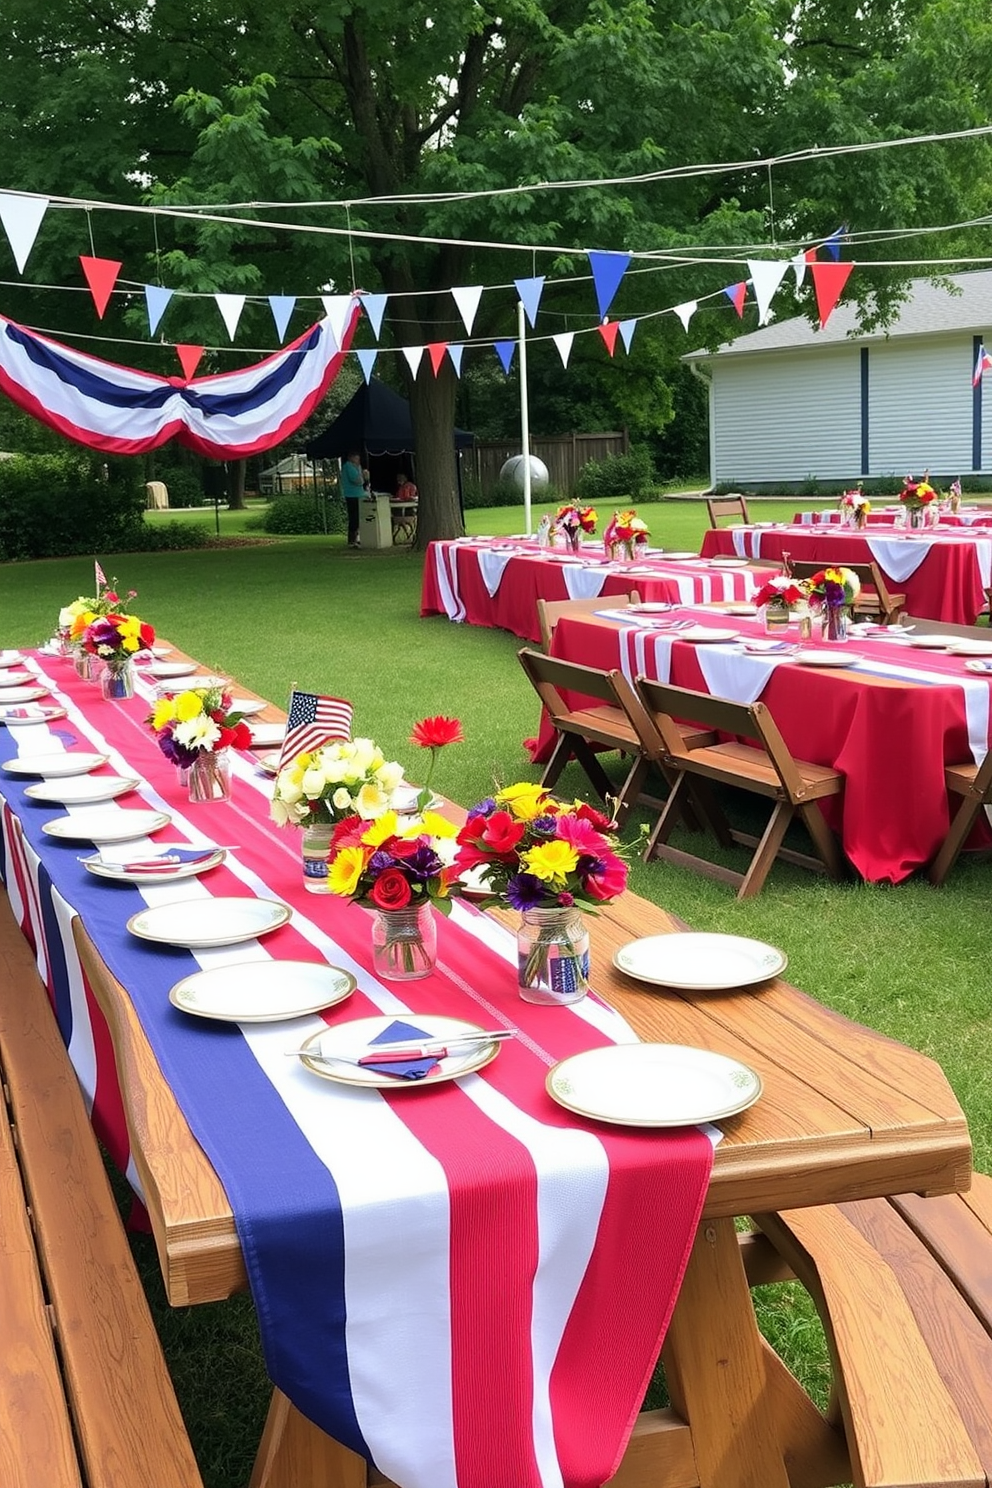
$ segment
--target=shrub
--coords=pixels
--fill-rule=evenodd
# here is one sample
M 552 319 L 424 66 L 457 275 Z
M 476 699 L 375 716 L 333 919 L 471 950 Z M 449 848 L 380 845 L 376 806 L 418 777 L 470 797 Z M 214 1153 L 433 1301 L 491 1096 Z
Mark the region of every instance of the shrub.
M 574 494 L 577 500 L 587 503 L 611 503 L 637 502 L 646 487 L 655 480 L 650 454 L 645 448 L 639 447 L 624 455 L 609 456 L 601 461 L 592 461 L 583 466 L 576 480 Z
M 272 534 L 287 535 L 321 535 L 325 533 L 341 533 L 347 531 L 347 517 L 343 500 L 339 499 L 322 500 L 311 493 L 282 495 L 274 499 L 265 512 L 262 521 L 262 530 Z
M 502 480 L 485 490 L 474 480 L 463 482 L 464 509 L 519 506 L 523 505 L 523 489 L 513 481 Z M 537 503 L 564 502 L 565 496 L 553 484 L 532 487 L 532 502 Z
M 204 523 L 172 521 L 154 525 L 148 524 L 143 526 L 132 550 L 145 551 L 175 551 L 207 547 L 216 539 Z
M 163 481 L 167 487 L 169 508 L 187 509 L 200 506 L 204 500 L 203 484 L 199 471 L 184 465 L 156 465 L 155 479 Z
M 105 459 L 100 455 L 74 451 L 62 454 L 17 456 L 0 462 L 0 550 L 7 560 L 44 558 L 139 548 L 145 531 L 143 521 L 145 493 L 135 461 Z

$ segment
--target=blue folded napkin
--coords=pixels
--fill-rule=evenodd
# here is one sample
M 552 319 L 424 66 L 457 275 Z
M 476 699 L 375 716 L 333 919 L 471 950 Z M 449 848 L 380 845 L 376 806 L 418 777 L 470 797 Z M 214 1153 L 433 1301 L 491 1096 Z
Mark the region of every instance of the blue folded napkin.
M 439 1060 L 433 1057 L 414 1059 L 407 1062 L 394 1062 L 366 1065 L 362 1068 L 370 1069 L 382 1074 L 410 1080 L 422 1079 L 438 1066 Z M 372 1046 L 423 1039 L 428 1041 L 436 1036 L 414 1025 L 395 1019 L 384 1031 L 369 1042 Z

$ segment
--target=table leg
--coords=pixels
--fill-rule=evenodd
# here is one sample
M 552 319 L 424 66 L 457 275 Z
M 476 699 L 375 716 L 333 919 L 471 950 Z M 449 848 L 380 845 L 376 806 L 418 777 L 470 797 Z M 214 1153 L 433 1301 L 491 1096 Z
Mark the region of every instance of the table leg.
M 279 1389 L 274 1389 L 264 1430 L 248 1488 L 368 1488 L 369 1470 L 366 1461 L 329 1436 L 300 1413 Z

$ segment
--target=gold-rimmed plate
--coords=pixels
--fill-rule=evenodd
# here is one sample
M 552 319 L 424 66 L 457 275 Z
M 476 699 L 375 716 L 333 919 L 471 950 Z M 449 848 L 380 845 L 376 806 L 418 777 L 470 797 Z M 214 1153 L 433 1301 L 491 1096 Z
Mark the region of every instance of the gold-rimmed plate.
M 560 1105 L 581 1116 L 614 1124 L 647 1127 L 684 1127 L 724 1119 L 746 1110 L 758 1100 L 763 1090 L 760 1076 L 749 1066 L 711 1051 L 664 1043 L 644 1043 L 607 1046 L 570 1056 L 550 1069 L 546 1082 L 547 1093 Z
M 421 1090 L 456 1079 L 483 1068 L 495 1058 L 500 1048 L 499 1042 L 486 1042 L 473 1047 L 467 1053 L 444 1056 L 433 1071 L 422 1078 L 413 1080 L 382 1073 L 372 1068 L 358 1066 L 355 1061 L 375 1050 L 371 1042 L 397 1021 L 394 1016 L 379 1016 L 354 1020 L 319 1031 L 304 1043 L 300 1058 L 306 1068 L 322 1078 L 341 1084 L 372 1089 L 405 1090 Z M 425 1040 L 452 1039 L 458 1035 L 485 1033 L 480 1026 L 464 1020 L 436 1015 L 411 1014 L 405 1019 L 424 1032 Z
M 172 818 L 166 813 L 149 810 L 94 807 L 80 810 L 77 815 L 66 815 L 43 823 L 41 829 L 46 835 L 65 841 L 101 843 L 127 842 L 149 835 L 169 824 Z
M 106 763 L 109 756 L 103 753 L 62 751 L 43 754 L 26 755 L 3 761 L 2 768 L 11 774 L 42 776 L 48 778 L 59 778 L 88 773 Z
M 244 1022 L 277 1022 L 315 1013 L 340 1003 L 352 994 L 357 984 L 355 977 L 343 969 L 323 963 L 295 961 L 254 961 L 200 971 L 182 979 L 171 988 L 169 997 L 174 1006 L 191 1015 L 222 1021 Z
M 126 777 L 114 775 L 80 775 L 56 781 L 46 780 L 27 786 L 24 793 L 33 800 L 64 805 L 88 805 L 106 802 L 135 790 L 141 782 L 138 777 Z
M 650 984 L 688 991 L 715 991 L 755 985 L 781 974 L 788 964 L 786 955 L 778 948 L 753 939 L 728 934 L 704 932 L 676 932 L 671 934 L 643 937 L 625 944 L 614 953 L 613 965 L 633 978 Z
M 126 927 L 136 938 L 189 949 L 215 948 L 251 940 L 275 930 L 289 922 L 292 912 L 289 906 L 278 900 L 249 897 L 207 897 L 147 907 L 129 918 Z

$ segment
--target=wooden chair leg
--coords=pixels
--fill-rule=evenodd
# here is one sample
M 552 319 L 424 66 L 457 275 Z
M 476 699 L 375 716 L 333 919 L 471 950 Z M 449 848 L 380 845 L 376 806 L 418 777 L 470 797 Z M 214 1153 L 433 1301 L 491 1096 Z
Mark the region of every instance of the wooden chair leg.
M 775 807 L 742 882 L 736 898 L 741 899 L 756 896 L 760 891 L 782 844 L 788 827 L 795 810 L 788 801 L 780 801 Z
M 604 801 L 616 794 L 615 789 L 600 764 L 595 752 L 585 739 L 578 736 L 572 736 L 571 741 L 572 752 L 585 771 L 594 789 Z
M 983 804 L 982 800 L 972 795 L 964 797 L 958 810 L 954 817 L 948 835 L 928 869 L 928 876 L 931 883 L 938 886 L 943 884 L 972 829 Z
M 572 739 L 567 735 L 559 732 L 553 751 L 542 775 L 540 783 L 543 787 L 551 789 L 557 781 L 566 765 L 572 757 Z
M 844 860 L 836 837 L 829 827 L 817 802 L 811 802 L 799 807 L 802 817 L 819 855 L 827 869 L 828 874 L 835 879 L 842 877 L 844 870 Z
M 705 823 L 710 828 L 721 847 L 728 848 L 733 845 L 734 839 L 728 820 L 722 808 L 718 803 L 708 782 L 698 776 L 691 779 L 690 790 L 693 803 Z
M 642 857 L 646 862 L 656 855 L 656 848 L 666 843 L 675 825 L 677 818 L 682 814 L 685 805 L 691 805 L 689 785 L 687 775 L 683 772 L 678 774 L 668 799 L 649 837 Z

